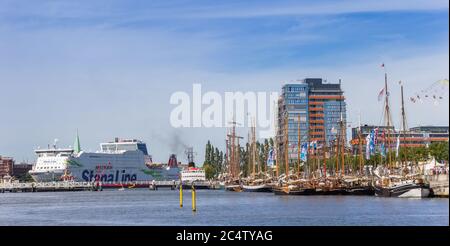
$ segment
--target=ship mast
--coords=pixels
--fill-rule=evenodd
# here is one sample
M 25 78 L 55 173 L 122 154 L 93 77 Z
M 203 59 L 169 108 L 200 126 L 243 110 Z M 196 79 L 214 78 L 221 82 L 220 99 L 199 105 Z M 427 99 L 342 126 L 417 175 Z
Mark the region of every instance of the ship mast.
M 345 126 L 344 126 L 342 113 L 341 112 L 340 128 L 340 132 L 341 132 L 340 136 L 341 144 L 341 156 L 340 154 L 341 160 L 341 176 L 344 176 L 345 174 L 345 135 Z
M 236 179 L 240 178 L 239 177 L 240 165 L 240 156 L 239 154 L 240 150 L 239 139 L 242 139 L 242 137 L 236 135 L 236 124 L 237 124 L 235 121 L 231 122 L 232 126 L 231 134 L 228 135 L 229 138 L 229 142 L 231 142 L 231 146 L 230 150 L 231 154 L 231 160 L 230 166 L 231 168 L 230 172 L 231 174 L 231 178 Z
M 388 162 L 388 167 L 391 168 L 392 168 L 392 164 L 391 147 L 391 133 L 390 135 L 391 129 L 390 130 L 391 124 L 391 116 L 389 104 L 389 96 L 387 80 L 387 74 L 385 71 L 385 95 L 386 93 L 385 100 L 385 115 L 387 130 L 387 138 Z
M 279 154 L 281 153 L 279 148 L 278 133 L 278 129 L 275 131 L 277 132 L 275 136 L 275 143 L 276 157 L 275 155 L 276 161 L 275 159 L 276 165 L 276 176 L 278 180 L 279 174 L 279 163 L 280 165 L 279 158 Z
M 247 176 L 251 176 L 252 171 L 251 170 L 252 166 L 251 165 L 252 161 L 252 157 L 250 153 L 251 153 L 251 143 L 252 145 L 251 138 L 251 130 L 248 134 L 248 159 Z
M 406 165 L 407 163 L 406 145 L 406 132 L 407 126 L 405 109 L 404 102 L 403 85 L 400 80 L 401 90 L 401 107 L 402 119 L 403 141 L 405 145 L 404 161 L 403 165 Z M 400 145 L 399 148 L 400 150 Z
M 285 141 L 285 151 L 284 149 L 285 155 L 285 166 L 286 182 L 288 181 L 289 173 L 289 149 L 288 144 L 289 146 L 288 135 L 288 115 L 286 112 L 285 121 L 285 135 L 284 133 Z
M 359 112 L 358 122 L 359 122 L 358 132 L 358 136 L 359 154 L 359 159 L 360 175 L 362 175 L 362 168 L 364 165 L 364 160 L 362 151 L 363 151 L 362 147 L 362 143 L 361 120 L 361 113 Z
M 297 148 L 297 162 L 298 168 L 297 173 L 298 171 L 298 177 L 300 177 L 300 153 L 301 143 L 300 132 L 301 134 L 300 129 L 300 122 L 301 118 L 299 113 L 298 116 L 298 131 Z
M 256 139 L 255 134 L 256 136 L 255 127 L 252 121 L 251 133 L 251 137 L 252 141 L 251 148 L 252 148 L 251 150 L 253 170 L 253 177 L 255 176 L 256 172 Z
M 285 117 L 286 117 L 284 121 L 284 160 L 286 177 L 286 182 L 288 181 L 289 175 L 289 141 L 288 128 L 289 118 L 288 120 L 288 116 L 287 112 Z
M 323 156 L 323 170 L 324 176 L 326 179 L 326 153 L 327 145 L 326 130 L 324 130 L 324 141 L 322 146 Z
M 341 146 L 342 150 L 341 157 L 341 175 L 344 176 L 345 172 L 345 168 L 344 163 L 345 159 L 345 127 L 343 119 L 342 108 L 342 100 L 340 100 L 340 139 L 342 141 Z M 341 81 L 339 78 L 339 85 L 341 85 Z
M 231 175 L 230 167 L 229 148 L 229 138 L 227 133 L 227 139 L 225 140 L 226 144 L 226 166 L 228 170 L 229 175 Z

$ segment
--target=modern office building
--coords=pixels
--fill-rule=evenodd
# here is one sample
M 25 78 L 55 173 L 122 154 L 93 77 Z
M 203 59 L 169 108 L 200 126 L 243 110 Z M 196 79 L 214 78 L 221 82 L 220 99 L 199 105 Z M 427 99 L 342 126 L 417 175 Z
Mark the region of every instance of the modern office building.
M 286 129 L 285 126 L 286 117 L 288 122 L 289 159 L 297 159 L 297 151 L 299 127 L 299 119 L 300 121 L 300 138 L 302 144 L 317 141 L 317 146 L 323 146 L 326 142 L 326 146 L 331 146 L 332 141 L 335 141 L 340 131 L 340 124 L 339 122 L 342 116 L 344 127 L 346 120 L 346 107 L 345 100 L 340 84 L 325 83 L 321 78 L 307 78 L 297 83 L 291 83 L 283 85 L 281 95 L 278 101 L 278 140 L 281 146 L 280 150 L 284 152 L 284 148 L 285 142 L 283 137 Z M 344 138 L 345 136 L 345 126 L 344 128 Z

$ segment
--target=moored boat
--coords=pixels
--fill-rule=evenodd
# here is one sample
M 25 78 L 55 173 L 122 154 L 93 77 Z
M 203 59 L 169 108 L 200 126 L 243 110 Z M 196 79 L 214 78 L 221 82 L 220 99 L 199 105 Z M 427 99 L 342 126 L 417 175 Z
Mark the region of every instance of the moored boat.
M 406 182 L 398 183 L 386 187 L 378 186 L 374 186 L 375 195 L 381 197 L 390 197 L 411 198 L 425 198 L 430 196 L 430 189 L 428 185 L 422 183 Z
M 242 187 L 243 191 L 248 192 L 272 192 L 272 186 L 270 184 L 262 183 L 264 184 L 252 185 L 243 185 Z
M 374 187 L 375 195 L 381 197 L 389 197 L 412 198 L 424 198 L 429 197 L 431 193 L 429 185 L 424 183 L 422 179 L 415 179 L 397 180 L 392 178 L 382 178 Z
M 242 186 L 238 184 L 228 184 L 230 185 L 225 185 L 225 189 L 226 191 L 241 192 L 242 190 Z

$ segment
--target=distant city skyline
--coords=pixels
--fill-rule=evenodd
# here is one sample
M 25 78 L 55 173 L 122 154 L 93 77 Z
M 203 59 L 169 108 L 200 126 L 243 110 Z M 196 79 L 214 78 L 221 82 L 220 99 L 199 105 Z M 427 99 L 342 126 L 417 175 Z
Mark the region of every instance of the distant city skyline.
M 140 139 L 146 142 L 155 161 L 166 162 L 171 153 L 177 153 L 179 160 L 185 162 L 184 151 L 187 146 L 193 146 L 198 164 L 203 162 L 205 144 L 209 139 L 215 146 L 224 148 L 226 128 L 172 128 L 169 123 L 171 110 L 170 97 L 176 91 L 192 92 L 192 84 L 200 83 L 204 91 L 280 92 L 283 84 L 306 78 L 322 78 L 334 84 L 341 78 L 347 106 L 347 121 L 354 127 L 358 122 L 358 115 L 361 110 L 361 123 L 375 125 L 381 124 L 382 103 L 377 100 L 378 93 L 384 84 L 383 62 L 388 75 L 392 112 L 396 128 L 400 127 L 400 80 L 405 87 L 405 97 L 409 98 L 439 80 L 449 78 L 449 1 L 272 1 L 227 1 L 219 4 L 209 1 L 67 1 L 22 1 L 0 0 L 0 155 L 14 157 L 18 163 L 23 160 L 35 161 L 34 148 L 45 147 L 57 138 L 61 147 L 73 146 L 78 128 L 82 150 L 99 150 L 99 142 L 112 141 L 115 137 Z M 449 92 L 436 106 L 433 102 L 414 103 L 405 101 L 409 127 L 424 125 L 449 125 Z M 247 129 L 239 129 L 241 136 L 247 136 Z

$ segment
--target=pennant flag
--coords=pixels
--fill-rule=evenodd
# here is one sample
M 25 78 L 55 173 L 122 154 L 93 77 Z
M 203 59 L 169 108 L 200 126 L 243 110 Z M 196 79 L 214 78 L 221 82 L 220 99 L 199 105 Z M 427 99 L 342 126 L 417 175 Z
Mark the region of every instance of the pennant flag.
M 369 133 L 366 137 L 366 159 L 369 160 L 370 158 L 370 137 Z
M 397 137 L 396 150 L 396 156 L 397 158 L 399 154 L 400 142 L 400 133 Z
M 378 97 L 378 101 L 381 101 L 385 93 L 385 87 L 383 87 L 379 92 Z
M 369 144 L 370 150 L 370 155 L 374 154 L 375 152 L 375 148 L 374 137 L 375 139 L 374 135 L 375 131 L 373 130 L 371 130 L 370 135 L 370 140 Z
M 302 161 L 307 161 L 307 151 L 308 145 L 309 144 L 305 143 L 303 145 L 302 143 L 301 153 L 300 157 Z
M 267 165 L 269 166 L 273 166 L 274 164 L 274 152 L 275 152 L 273 148 L 270 148 L 269 152 L 268 153 Z

